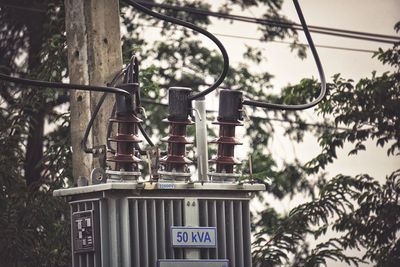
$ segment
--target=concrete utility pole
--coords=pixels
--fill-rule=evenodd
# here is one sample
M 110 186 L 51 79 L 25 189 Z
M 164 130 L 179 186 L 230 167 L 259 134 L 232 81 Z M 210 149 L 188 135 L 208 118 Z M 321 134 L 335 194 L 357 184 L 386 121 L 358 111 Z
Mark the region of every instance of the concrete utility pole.
M 110 81 L 113 77 L 122 67 L 122 56 L 120 36 L 119 7 L 119 0 L 65 0 L 66 26 L 66 30 L 68 50 L 68 63 L 70 82 L 80 84 L 103 85 Z M 75 183 L 79 176 L 89 177 L 93 164 L 92 155 L 84 153 L 81 148 L 81 141 L 87 124 L 90 118 L 91 114 L 102 93 L 80 91 L 71 92 L 70 98 L 71 110 L 71 138 L 73 153 L 73 175 Z M 89 135 L 88 146 L 105 144 L 106 136 L 106 129 L 107 121 L 110 116 L 114 100 L 114 96 L 110 95 L 106 99 L 94 123 L 91 134 Z

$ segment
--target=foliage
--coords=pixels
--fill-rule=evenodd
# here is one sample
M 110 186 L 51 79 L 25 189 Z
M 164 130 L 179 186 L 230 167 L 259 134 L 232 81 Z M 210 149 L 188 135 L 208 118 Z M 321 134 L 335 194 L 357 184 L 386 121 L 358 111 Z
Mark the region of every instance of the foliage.
M 329 87 L 329 96 L 315 109 L 325 120 L 317 125 L 308 124 L 300 113 L 264 111 L 265 119 L 254 116 L 246 131 L 252 152 L 254 177 L 263 183 L 263 177 L 269 177 L 272 182 L 266 193 L 279 199 L 305 192 L 312 196 L 312 201 L 299 206 L 286 216 L 267 204 L 263 212 L 254 215 L 253 230 L 256 234 L 254 262 L 260 266 L 290 265 L 295 266 L 325 266 L 328 258 L 356 265 L 363 261 L 370 261 L 380 266 L 393 266 L 399 255 L 399 241 L 396 235 L 399 223 L 398 196 L 399 191 L 398 170 L 389 175 L 385 184 L 381 185 L 365 174 L 354 177 L 339 175 L 328 181 L 324 169 L 337 158 L 336 152 L 347 141 L 355 144 L 352 155 L 364 150 L 366 140 L 373 138 L 379 146 L 386 147 L 389 155 L 397 155 L 399 148 L 399 115 L 397 110 L 399 95 L 399 52 L 396 46 L 391 50 L 377 52 L 376 57 L 397 70 L 379 76 L 375 74 L 356 83 L 336 75 Z M 69 207 L 63 200 L 52 197 L 52 190 L 71 184 L 71 157 L 69 133 L 68 93 L 49 89 L 40 91 L 35 89 L 0 83 L 0 144 L 2 151 L 0 159 L 0 257 L 4 266 L 68 266 L 70 262 L 69 227 Z M 142 60 L 141 81 L 147 114 L 146 129 L 157 140 L 166 133 L 166 125 L 160 122 L 166 114 L 165 104 L 166 88 L 177 85 L 190 87 L 196 91 L 204 89 L 221 71 L 222 60 L 218 52 L 204 47 L 202 37 L 186 29 L 139 14 L 122 3 L 121 16 L 125 34 L 122 38 L 124 63 L 135 53 Z M 67 77 L 63 0 L 34 1 L 16 0 L 9 6 L 0 6 L 0 70 L 4 72 L 46 80 L 59 81 Z M 280 96 L 270 94 L 272 74 L 249 72 L 249 64 L 258 64 L 264 60 L 263 52 L 253 47 L 248 47 L 242 63 L 231 67 L 223 87 L 243 90 L 246 97 L 284 103 L 302 103 L 311 100 L 318 90 L 318 83 L 311 79 L 304 79 L 299 84 L 284 88 Z M 303 165 L 300 161 L 285 162 L 280 166 L 267 148 L 273 140 L 274 128 L 271 118 L 290 122 L 285 134 L 294 141 L 301 142 L 306 131 L 318 135 L 322 152 L 309 162 Z M 229 14 L 234 8 L 264 7 L 264 18 L 288 21 L 280 12 L 283 0 L 229 0 L 216 8 Z M 294 29 L 263 25 L 260 29 L 264 40 L 293 38 L 292 46 L 302 58 L 305 48 L 298 45 L 297 33 Z M 207 16 L 162 9 L 157 11 L 189 21 L 206 28 L 212 23 Z M 162 38 L 150 44 L 141 34 L 143 27 L 159 27 Z M 211 10 L 210 4 L 197 0 L 169 0 L 163 2 Z M 365 255 L 361 258 L 347 256 L 346 249 L 365 248 Z M 340 237 L 320 241 L 329 230 L 341 233 Z M 307 243 L 310 238 L 316 238 L 318 242 L 314 248 Z M 317 176 L 317 183 L 306 179 L 309 175 Z M 45 130 L 46 121 L 51 127 L 49 132 Z M 244 166 L 244 172 L 248 172 L 248 166 Z
M 318 193 L 318 197 L 293 209 L 286 217 L 282 217 L 267 210 L 261 213 L 255 226 L 256 234 L 254 260 L 258 266 L 327 266 L 329 260 L 339 261 L 358 266 L 361 263 L 371 262 L 376 266 L 397 266 L 400 261 L 400 240 L 398 234 L 400 227 L 400 207 L 399 203 L 400 185 L 400 170 L 395 170 L 386 177 L 386 182 L 382 184 L 367 174 L 361 174 L 353 177 L 340 174 L 329 180 L 324 177 L 316 184 L 315 189 Z M 350 79 L 344 79 L 338 74 L 333 77 L 333 81 L 329 86 L 328 96 L 315 110 L 325 118 L 325 129 L 316 131 L 322 152 L 304 165 L 299 164 L 298 169 L 299 174 L 296 187 L 309 183 L 304 177 L 320 173 L 337 158 L 337 151 L 342 148 L 346 142 L 354 144 L 354 148 L 348 153 L 350 157 L 366 149 L 365 143 L 369 140 L 375 140 L 377 146 L 386 148 L 388 156 L 399 156 L 399 121 L 400 77 L 398 55 L 399 43 L 387 51 L 379 50 L 375 55 L 380 61 L 393 67 L 393 71 L 377 75 L 374 71 L 371 78 L 364 78 L 356 83 Z M 282 100 L 298 102 L 308 101 L 314 96 L 310 93 L 318 90 L 318 84 L 311 80 L 284 89 Z M 296 131 L 288 130 L 287 135 L 292 136 L 311 129 L 306 127 Z M 359 250 L 363 253 L 361 257 L 348 256 L 355 250 Z M 318 242 L 312 249 L 309 245 L 308 239 Z M 300 114 L 289 114 L 289 117 L 301 119 Z M 281 178 L 277 176 L 272 178 L 272 184 L 278 179 L 278 185 Z M 327 232 L 331 236 L 338 236 L 326 240 Z M 275 220 L 276 224 L 271 226 L 270 220 Z M 276 219 L 264 220 L 271 216 Z M 271 233 L 270 227 L 277 229 Z M 335 127 L 328 126 L 334 123 Z
M 68 100 L 66 93 L 49 89 L 39 91 L 35 89 L 0 83 L 0 145 L 2 149 L 0 160 L 0 266 L 68 266 L 70 261 L 69 242 L 69 208 L 65 201 L 52 197 L 52 191 L 65 185 L 65 177 L 71 177 L 71 158 L 69 132 L 69 114 L 60 112 L 58 108 Z M 2 26 L 0 32 L 0 68 L 2 72 L 48 80 L 59 81 L 65 76 L 66 63 L 65 54 L 65 37 L 60 30 L 64 29 L 64 21 L 59 15 L 65 13 L 59 1 L 15 1 L 14 5 L 31 8 L 36 11 L 26 12 L 17 8 L 0 7 L 0 20 Z M 56 126 L 43 132 L 45 121 Z

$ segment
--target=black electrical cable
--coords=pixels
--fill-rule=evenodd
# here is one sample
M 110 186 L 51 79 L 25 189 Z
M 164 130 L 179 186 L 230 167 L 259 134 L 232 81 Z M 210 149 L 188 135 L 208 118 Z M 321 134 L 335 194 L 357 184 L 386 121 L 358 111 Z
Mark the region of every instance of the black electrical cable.
M 110 135 L 111 137 L 112 127 L 112 122 L 111 124 L 109 120 L 107 126 L 107 131 L 106 138 L 107 136 L 106 142 L 107 150 L 108 148 L 109 152 L 114 153 L 116 152 L 116 150 L 112 148 L 111 143 L 109 139 Z M 116 106 L 114 103 L 111 115 L 111 117 L 114 117 L 115 115 L 116 110 Z
M 156 146 L 154 144 L 144 129 L 141 123 L 138 124 L 139 129 L 149 145 L 152 147 Z
M 123 89 L 112 87 L 120 77 L 122 71 L 116 75 L 111 83 L 111 86 L 104 87 L 104 86 L 81 85 L 77 84 L 70 84 L 53 82 L 36 80 L 29 79 L 19 78 L 14 77 L 0 73 L 0 79 L 9 82 L 16 83 L 25 85 L 41 87 L 48 88 L 65 89 L 70 90 L 80 90 L 91 91 L 104 92 L 96 106 L 92 115 L 85 130 L 84 136 L 81 142 L 81 146 L 83 150 L 87 153 L 93 153 L 93 148 L 87 148 L 87 141 L 90 130 L 99 111 L 108 93 L 116 93 L 125 95 L 130 96 L 129 92 Z
M 322 48 L 347 51 L 360 52 L 369 53 L 373 53 L 377 52 L 375 50 L 363 49 L 348 47 L 337 46 L 325 45 L 321 45 L 315 44 L 315 47 Z M 264 42 L 262 39 L 249 36 L 239 35 L 229 34 L 217 33 L 213 32 L 214 35 L 223 37 L 239 39 L 247 40 L 251 40 L 260 42 Z M 267 41 L 269 42 L 281 44 L 287 44 L 291 45 L 292 43 L 293 42 L 286 41 L 272 40 Z M 138 24 L 138 26 L 140 26 L 148 28 L 156 28 L 161 29 L 164 27 L 160 26 L 148 25 L 142 24 Z M 304 43 L 298 43 L 298 45 L 310 46 L 308 44 Z M 224 89 L 224 88 L 220 86 L 219 89 Z
M 221 52 L 223 57 L 223 71 L 215 82 L 208 88 L 200 92 L 194 94 L 189 97 L 190 101 L 206 95 L 216 89 L 222 83 L 226 76 L 228 72 L 229 68 L 229 58 L 225 48 L 221 42 L 214 35 L 207 31 L 191 23 L 174 18 L 157 13 L 149 9 L 135 1 L 131 0 L 123 0 L 128 4 L 141 11 L 149 15 L 165 21 L 183 26 L 191 29 L 204 35 L 213 41 L 217 46 Z
M 229 19 L 248 23 L 252 23 L 264 25 L 268 25 L 280 27 L 285 28 L 293 28 L 297 30 L 303 30 L 300 24 L 284 21 L 270 19 L 258 18 L 246 17 L 248 16 L 235 15 L 219 12 L 214 12 L 207 10 L 181 6 L 166 4 L 143 1 L 136 1 L 141 4 L 147 6 L 186 12 L 194 14 L 198 14 L 220 18 Z M 322 34 L 332 35 L 340 37 L 350 38 L 376 42 L 389 43 L 393 44 L 395 42 L 400 40 L 400 38 L 396 36 L 380 34 L 365 32 L 341 29 L 317 26 L 308 26 L 310 32 Z
M 137 57 L 132 57 L 131 64 L 130 76 L 131 82 L 135 83 L 139 83 L 139 65 Z M 143 127 L 141 123 L 140 124 L 139 122 L 138 127 L 143 136 L 146 140 L 148 144 L 152 147 L 154 147 L 155 146 L 151 139 Z M 136 98 L 137 106 L 140 107 L 141 105 L 141 99 L 140 90 L 137 90 L 135 94 Z
M 111 143 L 109 139 L 111 137 L 112 127 L 112 122 L 111 124 L 109 120 L 107 125 L 106 142 L 106 146 L 110 153 L 116 153 L 116 150 L 112 148 Z M 132 69 L 131 64 L 132 66 L 132 59 L 136 56 L 133 56 L 124 71 L 124 83 L 128 83 L 130 74 Z M 115 115 L 116 111 L 116 105 L 115 102 L 112 109 L 111 117 L 112 119 Z
M 139 65 L 137 57 L 135 57 L 133 61 L 133 68 L 132 79 L 133 83 L 138 83 L 139 85 Z M 139 89 L 136 93 L 136 103 L 139 108 L 141 105 L 141 98 L 140 91 Z
M 130 95 L 128 91 L 119 88 L 111 87 L 98 86 L 86 85 L 72 84 L 44 81 L 28 79 L 14 77 L 0 73 L 0 79 L 9 82 L 16 83 L 24 85 L 41 87 L 48 88 L 62 89 L 71 90 L 79 90 L 92 91 L 103 92 L 123 94 L 128 96 Z
M 138 83 L 139 81 L 139 66 L 137 57 L 134 55 L 131 59 L 129 64 L 126 69 L 125 76 L 125 81 L 123 82 L 134 83 Z M 107 129 L 107 138 L 106 142 L 108 150 L 112 153 L 116 153 L 116 150 L 112 148 L 111 143 L 109 140 L 110 135 L 111 137 L 112 128 L 112 124 L 108 122 Z M 146 140 L 149 145 L 153 147 L 155 145 L 154 144 L 147 133 L 144 129 L 140 122 L 138 125 L 138 127 L 140 131 Z M 140 93 L 141 92 L 137 91 L 135 93 L 135 98 L 137 102 L 137 105 L 140 106 L 141 102 L 141 98 Z M 115 115 L 116 109 L 116 105 L 114 104 L 111 115 L 112 117 Z M 136 143 L 138 149 L 140 150 L 140 148 Z
M 297 0 L 293 0 L 295 7 L 303 28 L 307 40 L 318 70 L 320 78 L 321 88 L 319 96 L 315 100 L 311 102 L 306 104 L 290 105 L 269 103 L 259 101 L 249 100 L 244 100 L 243 103 L 245 105 L 249 105 L 257 107 L 272 109 L 289 110 L 301 110 L 306 109 L 312 107 L 316 105 L 323 100 L 326 95 L 326 83 L 325 76 L 322 65 L 319 58 L 318 54 L 309 31 L 301 9 L 299 4 Z
M 98 113 L 108 94 L 108 93 L 105 92 L 100 98 L 98 102 L 95 107 L 90 119 L 86 127 L 84 135 L 81 142 L 81 147 L 84 151 L 86 153 L 93 153 L 93 148 L 88 148 L 87 145 L 87 140 L 95 119 Z M 111 86 L 114 86 L 120 78 L 124 72 L 124 70 L 120 70 L 122 71 L 118 72 L 110 83 Z
M 288 27 L 285 24 L 290 25 L 289 27 L 291 27 L 301 26 L 301 24 L 269 19 L 257 18 L 228 14 L 220 12 L 213 12 L 211 11 L 179 6 L 145 1 L 136 1 L 143 5 L 153 7 L 157 7 L 174 10 L 183 11 L 196 14 L 201 14 L 216 17 L 229 19 L 246 22 L 262 24 L 269 25 L 274 25 L 282 27 Z M 315 32 L 313 31 L 319 29 L 325 31 L 329 31 L 333 33 L 348 33 L 356 35 L 391 39 L 398 42 L 400 38 L 396 36 L 381 34 L 365 32 L 350 30 L 335 28 L 316 26 L 309 25 L 310 32 Z M 29 8 L 1 3 L 1 6 L 24 10 L 35 12 L 47 13 L 45 9 L 41 9 Z M 384 40 L 377 40 L 371 40 L 369 41 L 383 42 L 387 42 Z M 353 38 L 357 36 L 338 36 L 341 37 Z M 281 25 L 277 25 L 278 22 Z M 302 30 L 300 27 L 298 30 Z
M 116 150 L 112 148 L 109 138 L 111 135 L 112 129 L 112 125 L 109 121 L 108 123 L 107 128 L 107 138 L 106 142 L 108 151 L 112 153 L 116 153 Z M 154 145 L 154 144 L 148 135 L 145 131 L 140 122 L 138 125 L 138 127 L 142 134 L 145 138 L 149 145 L 153 147 Z M 116 110 L 116 105 L 114 104 L 112 111 L 112 118 L 115 114 Z M 140 151 L 138 152 L 142 152 L 142 151 L 138 145 L 139 144 L 135 144 L 137 149 Z
M 327 45 L 320 45 L 316 44 L 315 47 L 331 49 L 358 52 L 370 53 L 374 53 L 377 51 L 373 50 L 356 48 Z M 257 38 L 248 36 L 234 35 L 230 34 L 214 33 L 215 35 L 223 37 L 234 38 L 248 40 L 252 40 L 260 42 L 264 42 L 259 38 Z M 273 41 L 267 41 L 270 42 L 282 44 L 292 44 L 291 42 L 285 41 L 271 40 Z M 302 43 L 297 43 L 300 45 L 309 46 L 308 44 Z M 150 27 L 154 27 L 152 26 L 147 26 Z
M 95 107 L 95 108 L 89 121 L 86 127 L 84 135 L 81 142 L 81 149 L 86 153 L 93 153 L 93 148 L 88 148 L 87 145 L 87 140 L 91 129 L 95 119 L 101 107 L 104 102 L 107 95 L 107 93 L 103 93 L 103 94 L 99 100 L 99 101 Z
M 112 125 L 109 121 L 107 127 L 107 138 L 106 142 L 108 151 L 111 153 L 116 153 L 116 150 L 112 148 L 111 143 L 109 139 L 111 135 L 112 129 Z M 150 146 L 154 146 L 154 144 L 151 140 L 150 138 L 142 127 L 143 126 L 139 123 L 138 125 L 141 132 Z M 114 117 L 116 110 L 116 106 L 114 103 L 111 116 Z M 137 143 L 135 143 L 135 148 L 138 149 L 141 154 L 143 152 Z

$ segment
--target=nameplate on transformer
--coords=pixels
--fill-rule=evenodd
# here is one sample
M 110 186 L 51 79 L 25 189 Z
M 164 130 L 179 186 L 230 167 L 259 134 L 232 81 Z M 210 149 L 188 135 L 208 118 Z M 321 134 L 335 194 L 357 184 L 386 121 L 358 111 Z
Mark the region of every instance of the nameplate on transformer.
M 216 227 L 184 227 L 173 226 L 171 229 L 172 247 L 199 248 L 215 248 L 217 245 L 217 236 Z
M 228 260 L 181 260 L 175 259 L 177 260 L 159 260 L 158 263 L 158 267 L 229 267 L 229 264 Z

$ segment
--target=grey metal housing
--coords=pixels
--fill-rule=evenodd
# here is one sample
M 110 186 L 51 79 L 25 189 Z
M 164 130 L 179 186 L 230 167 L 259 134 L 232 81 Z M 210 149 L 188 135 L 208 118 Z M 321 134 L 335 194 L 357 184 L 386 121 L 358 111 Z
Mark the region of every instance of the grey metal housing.
M 71 209 L 71 219 L 74 213 L 85 211 L 93 211 L 93 233 L 95 242 L 93 251 L 75 252 L 73 247 L 73 267 L 111 266 L 156 267 L 159 259 L 229 259 L 229 267 L 245 267 L 252 266 L 251 259 L 250 220 L 249 202 L 254 191 L 261 190 L 260 185 L 254 185 L 250 191 L 251 185 L 239 189 L 217 190 L 217 185 L 212 186 L 208 185 L 207 189 L 158 189 L 158 185 L 151 190 L 141 189 L 128 189 L 132 186 L 117 185 L 103 184 L 70 189 L 59 190 L 54 193 L 58 196 L 67 196 Z M 211 226 L 217 228 L 217 248 L 173 248 L 170 231 L 171 226 Z

